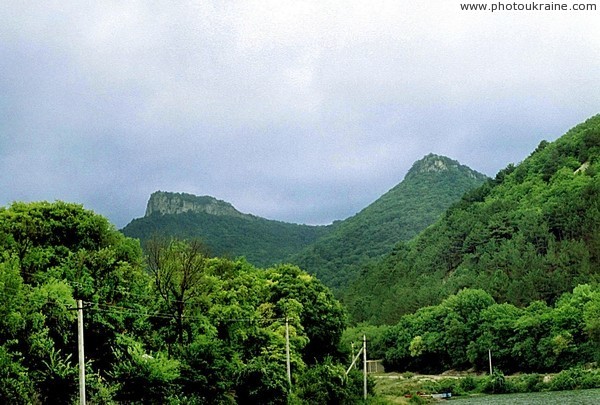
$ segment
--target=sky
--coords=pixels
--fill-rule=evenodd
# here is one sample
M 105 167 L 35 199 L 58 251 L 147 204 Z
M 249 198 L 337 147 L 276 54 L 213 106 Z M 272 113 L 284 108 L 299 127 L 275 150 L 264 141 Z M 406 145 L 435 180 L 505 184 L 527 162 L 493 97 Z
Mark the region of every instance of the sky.
M 401 181 L 414 162 L 429 153 L 443 154 L 491 177 L 508 164 L 523 161 L 543 139 L 553 141 L 573 126 L 600 112 L 600 1 L 584 1 L 597 6 L 597 11 L 462 11 L 458 0 L 328 1 L 176 1 L 19 1 L 7 0 L 0 9 L 0 207 L 16 201 L 60 200 L 78 203 L 106 217 L 119 228 L 144 215 L 147 199 L 156 190 L 208 195 L 230 202 L 240 211 L 282 221 L 323 225 L 355 214 Z

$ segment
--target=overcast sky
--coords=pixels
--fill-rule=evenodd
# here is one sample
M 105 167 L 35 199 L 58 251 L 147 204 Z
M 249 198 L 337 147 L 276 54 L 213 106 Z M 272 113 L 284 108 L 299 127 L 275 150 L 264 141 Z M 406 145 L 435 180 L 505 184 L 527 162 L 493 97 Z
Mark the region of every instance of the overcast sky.
M 157 190 L 209 195 L 231 202 L 239 210 L 273 219 L 318 225 L 351 216 L 401 181 L 412 163 L 430 152 L 446 155 L 490 176 L 508 164 L 524 160 L 542 139 L 553 140 L 578 123 L 600 112 L 600 11 L 465 12 L 456 0 L 404 1 L 166 1 L 5 1 L 0 10 L 0 206 L 17 201 L 60 200 L 79 203 L 109 218 L 118 228 L 143 215 L 149 194 Z

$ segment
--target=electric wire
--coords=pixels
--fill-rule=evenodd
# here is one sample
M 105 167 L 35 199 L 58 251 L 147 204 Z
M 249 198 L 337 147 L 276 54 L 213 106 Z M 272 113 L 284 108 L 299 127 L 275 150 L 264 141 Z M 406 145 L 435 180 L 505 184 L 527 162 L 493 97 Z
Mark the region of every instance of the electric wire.
M 114 304 L 87 301 L 83 301 L 86 310 L 109 313 L 117 313 L 131 315 L 144 316 L 149 318 L 172 319 L 179 317 L 175 314 L 171 314 L 163 312 L 145 312 L 132 308 Z M 223 318 L 207 316 L 181 315 L 181 319 L 196 320 L 208 320 L 214 322 L 276 322 L 285 321 L 286 317 L 253 317 L 231 318 Z M 10 290 L 16 292 L 20 292 L 24 289 L 5 285 L 1 285 L 0 290 Z M 180 303 L 184 301 L 173 300 L 168 303 Z M 20 286 L 31 286 L 30 284 L 24 283 Z M 66 282 L 70 284 L 79 284 L 78 282 Z M 287 317 L 289 321 L 296 317 Z M 28 275 L 33 275 L 32 273 L 22 272 Z M 74 307 L 69 310 L 78 310 Z M 65 280 L 57 280 L 60 281 L 67 281 Z

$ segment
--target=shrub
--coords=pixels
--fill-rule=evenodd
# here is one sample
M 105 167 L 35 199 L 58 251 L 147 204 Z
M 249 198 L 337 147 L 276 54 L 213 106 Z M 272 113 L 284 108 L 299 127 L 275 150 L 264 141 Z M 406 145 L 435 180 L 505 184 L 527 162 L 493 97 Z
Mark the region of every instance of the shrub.
M 504 374 L 500 371 L 494 371 L 491 376 L 486 377 L 483 382 L 482 391 L 486 393 L 496 394 L 500 393 L 504 393 L 508 392 L 507 388 L 506 380 Z
M 554 391 L 567 390 L 572 390 L 580 387 L 580 385 L 582 378 L 582 369 L 572 369 L 564 370 L 557 374 L 553 377 L 549 384 L 549 389 Z
M 438 382 L 439 387 L 438 388 L 438 393 L 443 393 L 450 392 L 453 396 L 457 396 L 464 395 L 465 391 L 461 387 L 461 381 L 458 379 L 449 378 L 445 378 Z
M 559 390 L 586 389 L 600 387 L 600 370 L 586 370 L 579 368 L 571 368 L 573 369 L 564 370 L 553 377 L 549 384 L 549 389 L 558 391 Z
M 540 374 L 524 374 L 511 378 L 511 383 L 514 388 L 515 392 L 525 393 L 530 392 L 537 392 L 541 391 L 544 387 L 543 378 Z
M 584 389 L 600 388 L 600 370 L 587 370 L 583 372 L 581 382 L 581 388 Z
M 461 378 L 459 384 L 461 389 L 465 392 L 471 392 L 476 390 L 477 386 L 477 382 L 474 377 L 470 376 L 465 376 L 467 377 Z
M 323 363 L 317 364 L 305 370 L 299 377 L 295 387 L 297 398 L 307 403 L 324 404 L 348 404 L 360 402 L 363 397 L 363 374 L 356 370 L 352 370 L 346 378 L 344 368 L 342 365 L 334 363 L 329 357 Z M 373 383 L 370 379 L 368 382 L 368 392 L 372 393 L 373 387 Z

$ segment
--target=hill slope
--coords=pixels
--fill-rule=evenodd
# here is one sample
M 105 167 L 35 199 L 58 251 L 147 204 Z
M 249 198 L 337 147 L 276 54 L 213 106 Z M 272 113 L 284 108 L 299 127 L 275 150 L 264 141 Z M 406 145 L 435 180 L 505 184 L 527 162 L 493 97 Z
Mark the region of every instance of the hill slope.
M 180 193 L 154 192 L 149 199 L 145 216 L 129 223 L 122 231 L 127 236 L 138 238 L 143 242 L 155 235 L 170 236 L 186 239 L 201 239 L 214 255 L 234 257 L 245 256 L 247 260 L 257 266 L 268 266 L 281 261 L 286 257 L 300 250 L 321 236 L 329 232 L 332 227 L 302 225 L 270 220 L 237 211 L 231 204 L 208 196 L 198 196 Z
M 315 274 L 329 287 L 343 289 L 356 275 L 363 268 L 375 258 L 379 258 L 388 253 L 398 241 L 409 239 L 432 223 L 453 203 L 459 200 L 464 193 L 482 184 L 488 177 L 446 157 L 430 154 L 415 163 L 406 175 L 404 180 L 377 200 L 354 216 L 338 223 L 332 232 L 322 237 L 297 255 L 291 257 L 290 261 Z
M 445 297 L 465 287 L 480 288 L 487 291 L 499 302 L 508 302 L 522 306 L 538 299 L 551 303 L 559 296 L 581 283 L 600 282 L 600 114 L 574 128 L 553 143 L 543 141 L 529 157 L 517 166 L 510 165 L 489 182 L 467 195 L 444 214 L 440 220 L 409 242 L 398 244 L 390 255 L 363 275 L 350 290 L 346 302 L 355 320 L 368 320 L 378 323 L 393 323 L 402 315 L 421 307 L 438 303 Z

